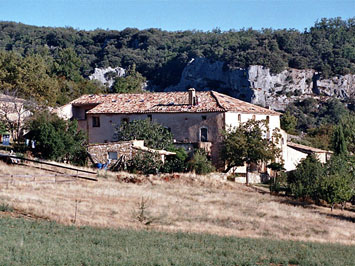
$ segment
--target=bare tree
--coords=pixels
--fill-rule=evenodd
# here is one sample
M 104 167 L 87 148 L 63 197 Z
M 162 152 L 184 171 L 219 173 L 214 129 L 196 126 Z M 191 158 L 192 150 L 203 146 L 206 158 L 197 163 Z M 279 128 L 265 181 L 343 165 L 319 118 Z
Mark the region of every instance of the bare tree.
M 16 97 L 18 92 L 14 91 L 9 92 L 5 92 L 2 94 L 0 94 L 0 119 L 2 122 L 10 132 L 12 138 L 14 142 L 19 142 L 23 135 L 24 126 L 25 122 L 31 114 L 31 110 L 34 105 L 31 101 L 26 100 Z

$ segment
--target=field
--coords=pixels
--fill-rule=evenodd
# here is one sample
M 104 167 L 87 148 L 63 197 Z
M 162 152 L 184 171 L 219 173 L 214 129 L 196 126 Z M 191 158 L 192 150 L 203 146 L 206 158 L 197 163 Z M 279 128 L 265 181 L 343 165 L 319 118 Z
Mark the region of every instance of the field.
M 215 236 L 207 234 L 169 233 L 144 230 L 110 229 L 102 229 L 87 227 L 63 226 L 54 222 L 38 221 L 20 218 L 1 217 L 0 211 L 0 265 L 7 265 L 232 265 L 327 265 L 331 266 L 352 265 L 355 260 L 354 246 L 286 241 Z
M 38 218 L 46 219 L 67 225 L 138 229 L 144 229 L 173 232 L 182 232 L 205 233 L 229 236 L 324 242 L 334 242 L 355 245 L 355 212 L 353 208 L 346 211 L 336 210 L 331 212 L 329 208 L 307 205 L 303 206 L 285 197 L 277 197 L 257 192 L 253 189 L 240 184 L 224 181 L 215 175 L 205 176 L 180 175 L 160 177 L 137 177 L 141 183 L 127 183 L 121 180 L 126 180 L 134 176 L 124 173 L 99 178 L 98 182 L 75 180 L 71 182 L 49 183 L 47 181 L 54 178 L 45 175 L 52 175 L 52 172 L 20 166 L 11 166 L 0 163 L 0 175 L 13 174 L 12 182 L 0 183 L 0 202 L 9 204 L 15 209 L 16 213 Z M 34 181 L 16 176 L 27 174 L 36 176 Z

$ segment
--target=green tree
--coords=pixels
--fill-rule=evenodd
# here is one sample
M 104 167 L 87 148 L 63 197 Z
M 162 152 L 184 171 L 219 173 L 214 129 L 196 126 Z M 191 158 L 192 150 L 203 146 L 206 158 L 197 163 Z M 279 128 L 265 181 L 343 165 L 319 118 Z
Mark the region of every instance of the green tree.
M 155 149 L 170 149 L 173 143 L 173 139 L 172 135 L 168 130 L 158 123 L 152 122 L 148 119 L 143 120 L 134 120 L 128 123 L 124 121 L 120 126 L 116 128 L 115 133 L 115 138 L 120 141 L 127 141 L 136 139 L 137 140 L 144 140 L 145 146 Z
M 351 199 L 355 194 L 355 158 L 344 154 L 339 155 L 334 155 L 331 159 L 326 165 L 326 174 L 320 178 L 319 186 L 319 190 L 320 198 L 324 200 L 331 205 L 332 211 L 335 204 L 342 203 L 342 208 L 345 202 Z
M 188 163 L 188 167 L 190 171 L 195 171 L 195 173 L 202 175 L 204 175 L 214 171 L 215 169 L 210 160 L 209 160 L 205 151 L 201 149 L 199 149 L 195 151 L 193 156 L 189 162 Z
M 325 168 L 314 155 L 308 155 L 307 158 L 303 159 L 297 166 L 296 170 L 289 172 L 287 178 L 288 188 L 292 195 L 297 198 L 310 198 L 316 200 L 320 199 L 319 185 L 319 181 L 325 174 Z
M 296 133 L 297 119 L 297 118 L 288 111 L 286 111 L 281 117 L 280 124 L 281 122 L 281 128 L 286 131 L 286 132 L 290 134 L 294 134 Z
M 264 162 L 275 161 L 280 155 L 280 150 L 275 143 L 278 143 L 279 137 L 277 131 L 273 132 L 273 141 L 266 138 L 268 125 L 267 125 L 266 121 L 261 121 L 249 120 L 238 127 L 230 130 L 223 133 L 223 140 L 221 154 L 222 159 L 226 161 L 227 165 L 226 172 L 228 172 L 231 168 L 239 166 L 247 165 L 246 183 L 249 184 L 248 176 L 248 172 L 252 163 L 257 164 Z
M 187 164 L 186 162 L 188 158 L 188 154 L 187 153 L 183 148 L 169 147 L 168 150 L 172 152 L 174 152 L 177 154 L 174 156 L 167 156 L 167 157 L 163 166 L 161 169 L 162 172 L 170 173 L 177 172 L 186 172 L 187 170 Z
M 77 82 L 82 80 L 82 77 L 80 73 L 81 61 L 80 57 L 78 56 L 73 48 L 63 48 L 65 49 L 60 48 L 55 55 L 54 59 L 53 68 L 53 73 L 59 77 L 64 77 L 65 79 Z
M 86 146 L 85 148 L 86 138 L 82 131 L 78 131 L 77 122 L 75 121 L 66 121 L 55 115 L 45 112 L 37 113 L 29 123 L 29 132 L 26 137 L 35 141 L 36 145 L 33 151 L 35 155 L 41 158 L 53 160 L 62 162 L 67 161 L 72 163 L 81 165 L 85 164 L 86 158 Z
M 335 128 L 332 139 L 332 143 L 333 149 L 336 154 L 346 154 L 347 152 L 347 145 L 346 140 L 344 136 L 343 130 L 343 126 L 341 125 L 340 125 Z
M 134 155 L 132 159 L 127 162 L 128 170 L 129 171 L 133 173 L 140 173 L 148 175 L 149 174 L 155 174 L 159 173 L 160 169 L 162 168 L 163 164 L 160 158 L 159 154 L 152 153 L 146 152 L 139 152 Z
M 111 89 L 113 93 L 140 93 L 144 92 L 142 88 L 143 88 L 143 85 L 146 80 L 140 73 L 136 71 L 136 66 L 134 65 L 128 69 L 126 75 L 122 77 L 119 77 L 115 78 L 115 81 Z

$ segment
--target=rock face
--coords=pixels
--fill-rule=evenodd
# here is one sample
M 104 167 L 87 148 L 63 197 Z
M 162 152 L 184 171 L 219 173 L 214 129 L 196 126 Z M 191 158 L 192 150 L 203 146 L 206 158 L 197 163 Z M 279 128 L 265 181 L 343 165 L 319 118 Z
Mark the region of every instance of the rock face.
M 120 77 L 125 75 L 125 69 L 124 69 L 120 67 L 112 68 L 113 67 L 110 67 L 106 68 L 95 68 L 95 69 L 94 73 L 89 76 L 89 79 L 92 80 L 97 80 L 101 82 L 101 83 L 109 88 L 112 86 L 116 77 Z
M 275 110 L 284 110 L 288 103 L 300 99 L 311 97 L 336 97 L 346 101 L 350 96 L 355 94 L 355 75 L 350 74 L 343 76 L 333 77 L 329 79 L 321 79 L 319 74 L 315 70 L 309 69 L 304 70 L 292 69 L 291 68 L 277 74 L 272 74 L 269 69 L 258 65 L 253 65 L 245 69 L 230 70 L 224 71 L 224 62 L 211 62 L 207 59 L 203 58 L 198 58 L 191 61 L 185 68 L 182 74 L 180 82 L 177 85 L 168 87 L 165 91 L 174 91 L 185 90 L 191 86 L 198 90 L 215 90 L 249 102 L 271 108 Z

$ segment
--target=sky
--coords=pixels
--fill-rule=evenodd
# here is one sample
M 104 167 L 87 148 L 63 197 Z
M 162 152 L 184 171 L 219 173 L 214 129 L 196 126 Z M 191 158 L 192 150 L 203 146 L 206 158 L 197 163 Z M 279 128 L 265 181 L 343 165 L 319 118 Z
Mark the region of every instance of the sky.
M 302 31 L 306 28 L 310 28 L 318 19 L 340 17 L 347 19 L 355 16 L 355 0 L 213 0 L 97 0 L 0 0 L 0 21 L 13 21 L 31 25 L 61 27 L 72 27 L 76 29 L 92 30 L 97 28 L 104 29 L 121 30 L 128 27 L 141 29 L 158 28 L 171 31 L 186 30 L 197 30 L 208 31 L 218 28 L 224 31 L 232 29 L 238 30 L 244 28 L 251 28 L 255 29 L 270 28 L 276 29 L 293 28 Z

